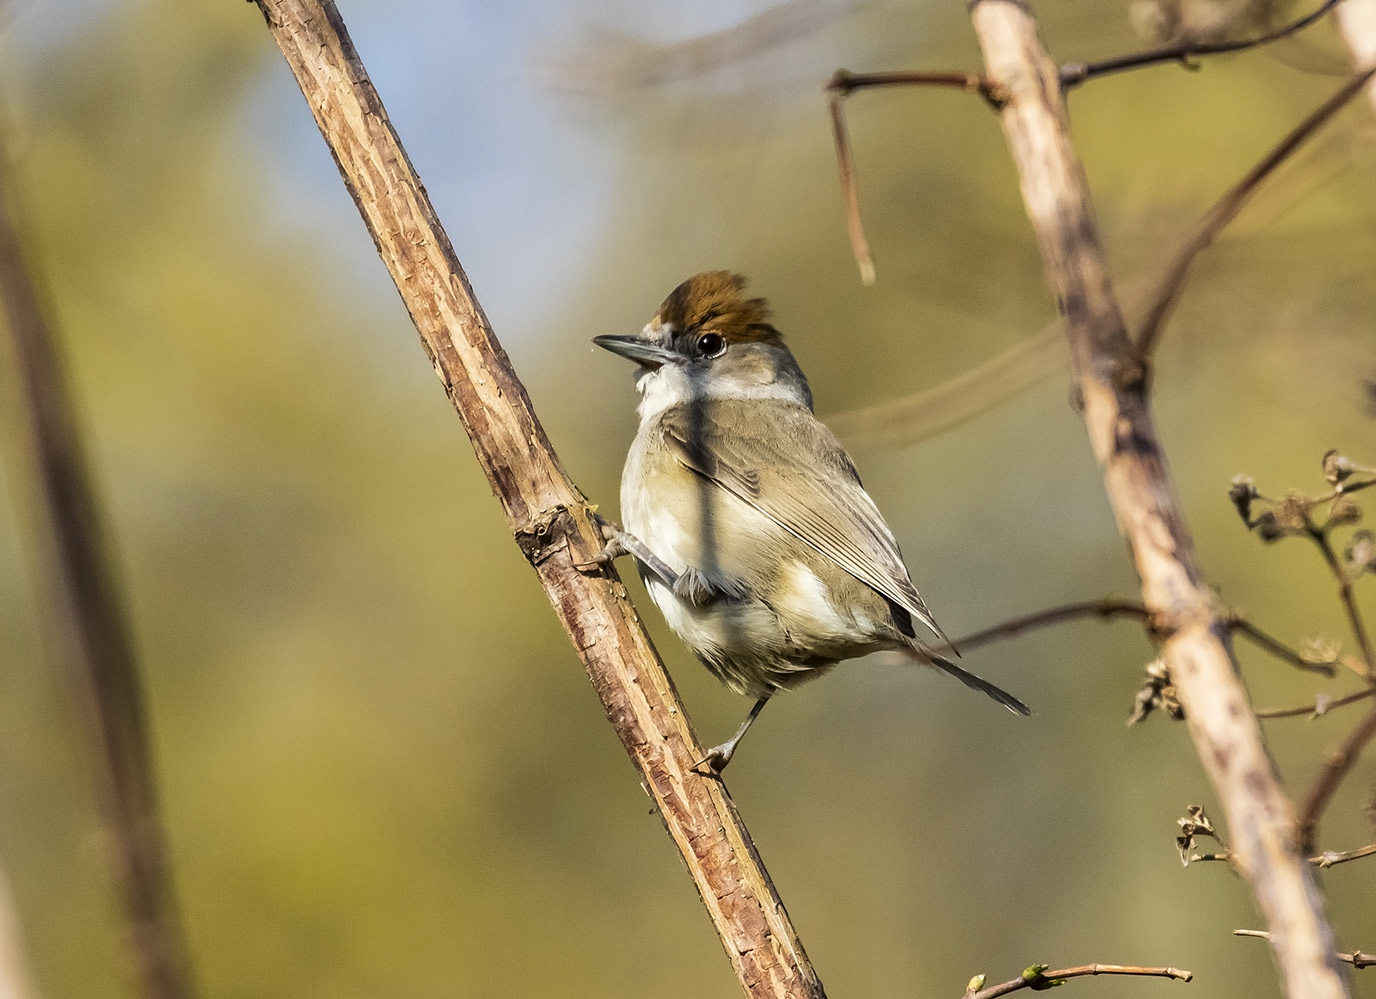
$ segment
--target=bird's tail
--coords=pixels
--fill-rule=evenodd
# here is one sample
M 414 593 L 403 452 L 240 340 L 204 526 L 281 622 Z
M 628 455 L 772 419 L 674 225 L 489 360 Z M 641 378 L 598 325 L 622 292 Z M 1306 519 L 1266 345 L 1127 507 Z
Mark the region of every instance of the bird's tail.
M 925 648 L 909 646 L 904 650 L 920 661 L 933 666 L 949 674 L 968 687 L 981 692 L 1016 713 L 1028 717 L 1033 713 L 1030 708 L 1011 694 L 994 684 L 964 669 L 948 659 Z

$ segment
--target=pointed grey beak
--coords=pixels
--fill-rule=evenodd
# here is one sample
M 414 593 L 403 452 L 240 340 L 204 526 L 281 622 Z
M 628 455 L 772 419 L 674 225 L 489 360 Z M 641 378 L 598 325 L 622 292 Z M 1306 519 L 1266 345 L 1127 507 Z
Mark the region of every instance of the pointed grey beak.
M 664 348 L 654 341 L 639 336 L 604 335 L 593 338 L 593 343 L 621 356 L 632 360 L 647 368 L 656 369 L 666 364 L 679 362 L 682 358 L 677 354 Z

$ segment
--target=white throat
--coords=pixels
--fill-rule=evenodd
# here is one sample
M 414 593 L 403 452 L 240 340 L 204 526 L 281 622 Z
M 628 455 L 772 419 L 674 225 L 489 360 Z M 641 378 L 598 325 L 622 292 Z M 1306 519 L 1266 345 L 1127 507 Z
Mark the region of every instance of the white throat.
M 761 381 L 758 377 L 742 378 L 727 374 L 714 374 L 709 378 L 692 376 L 683 365 L 667 364 L 653 370 L 642 368 L 636 373 L 636 387 L 641 396 L 637 409 L 642 425 L 652 422 L 669 409 L 696 403 L 721 400 L 778 401 L 789 402 L 802 406 L 806 405 L 796 386 L 782 380 Z

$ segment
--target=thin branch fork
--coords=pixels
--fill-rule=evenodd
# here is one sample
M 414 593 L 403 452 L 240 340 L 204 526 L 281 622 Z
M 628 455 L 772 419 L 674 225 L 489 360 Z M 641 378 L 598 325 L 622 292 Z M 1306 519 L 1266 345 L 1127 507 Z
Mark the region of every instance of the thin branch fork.
M 1145 373 L 1137 358 L 1115 297 L 1082 166 L 1071 143 L 1058 71 L 1045 52 L 1028 8 L 1011 0 L 976 0 L 970 14 L 985 58 L 986 74 L 1010 94 L 1001 119 L 1020 178 L 1024 200 L 1039 241 L 1047 277 L 1064 319 L 1084 404 L 1083 413 L 1095 455 L 1104 470 L 1105 488 L 1142 580 L 1144 604 L 1172 628 L 1162 648 L 1203 764 L 1226 811 L 1240 871 L 1249 882 L 1272 935 L 1272 946 L 1286 994 L 1312 999 L 1341 999 L 1348 991 L 1334 959 L 1332 936 L 1312 873 L 1295 847 L 1292 806 L 1282 791 L 1232 659 L 1224 617 L 1204 579 L 1159 441 L 1147 396 Z
M 1042 990 L 1058 985 L 1071 978 L 1087 976 L 1110 975 L 1161 977 L 1190 982 L 1194 975 L 1189 971 L 1168 967 L 1127 966 L 1098 963 L 1048 971 L 1046 965 L 1035 965 L 1026 969 L 1020 977 L 997 985 L 982 987 L 983 976 L 977 976 L 972 985 L 980 984 L 979 988 L 968 988 L 962 999 L 993 999 L 1025 989 Z
M 825 994 L 724 784 L 693 772 L 705 753 L 689 725 L 676 692 L 610 565 L 591 568 L 604 542 L 589 505 L 567 477 L 504 350 L 499 345 L 332 3 L 315 0 L 257 0 L 406 306 L 522 550 L 533 567 L 579 655 L 613 725 L 684 860 L 747 996 L 785 999 L 821 999 Z

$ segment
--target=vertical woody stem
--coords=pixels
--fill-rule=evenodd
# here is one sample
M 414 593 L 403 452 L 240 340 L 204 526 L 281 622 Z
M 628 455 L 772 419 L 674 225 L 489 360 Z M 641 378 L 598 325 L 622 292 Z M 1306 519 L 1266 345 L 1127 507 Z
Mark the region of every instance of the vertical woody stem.
M 1225 621 L 1203 577 L 1157 434 L 1148 399 L 1146 371 L 1130 343 L 1112 287 L 1082 166 L 1070 141 L 1066 111 L 1056 69 L 1043 48 L 1030 10 L 1017 0 L 974 0 L 971 18 L 983 52 L 989 80 L 1008 96 L 1001 120 L 1020 178 L 1026 208 L 1038 238 L 1048 281 L 1056 295 L 1076 367 L 1086 425 L 1120 529 L 1128 543 L 1141 579 L 1144 603 L 1170 635 L 1161 649 L 1187 714 L 1191 736 L 1225 810 L 1238 869 L 1249 882 L 1268 926 L 1284 989 L 1294 999 L 1341 999 L 1348 991 L 1333 956 L 1333 941 L 1313 877 L 1297 848 L 1292 805 L 1282 791 L 1232 659 Z
M 612 569 L 591 566 L 602 541 L 585 500 L 566 476 L 504 351 L 498 343 L 332 3 L 318 0 L 257 0 L 421 337 L 422 342 L 462 422 L 521 549 L 531 563 L 579 655 L 604 708 L 684 860 L 747 996 L 783 999 L 823 999 L 824 992 L 725 787 L 692 771 L 704 755 L 669 679 Z
M 188 948 L 175 899 L 165 833 L 160 815 L 151 742 L 133 638 L 97 492 L 87 462 L 61 352 L 41 291 L 26 263 L 19 199 L 4 137 L 0 135 L 0 295 L 8 350 L 0 361 L 0 398 L 14 431 L 11 452 L 16 490 L 33 526 L 36 572 L 43 590 L 55 655 L 68 670 L 106 835 L 107 857 L 138 982 L 146 999 L 190 999 L 195 993 Z

